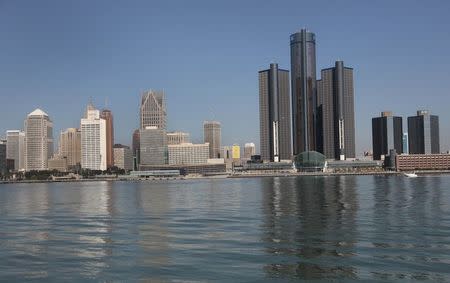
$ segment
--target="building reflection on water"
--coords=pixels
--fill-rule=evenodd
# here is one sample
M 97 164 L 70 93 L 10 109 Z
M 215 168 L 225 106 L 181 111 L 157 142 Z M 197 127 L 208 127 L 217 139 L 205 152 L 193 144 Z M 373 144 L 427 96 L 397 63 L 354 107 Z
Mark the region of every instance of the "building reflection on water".
M 263 267 L 268 277 L 294 277 L 302 279 L 339 278 L 357 278 L 356 270 L 351 266 L 339 265 L 337 260 L 344 257 L 351 257 L 355 255 L 354 246 L 357 236 L 355 221 L 358 205 L 356 190 L 356 179 L 352 177 L 331 177 L 327 178 L 319 177 L 301 177 L 297 178 L 269 178 L 261 179 L 263 190 L 263 210 L 265 222 L 263 227 L 265 248 L 266 252 L 272 255 L 270 259 L 271 263 Z

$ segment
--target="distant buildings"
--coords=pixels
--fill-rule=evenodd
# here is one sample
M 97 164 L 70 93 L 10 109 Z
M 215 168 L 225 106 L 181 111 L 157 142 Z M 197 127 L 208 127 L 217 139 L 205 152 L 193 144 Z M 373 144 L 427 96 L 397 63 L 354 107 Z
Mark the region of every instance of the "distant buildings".
M 81 166 L 83 169 L 98 170 L 107 170 L 107 148 L 106 121 L 100 117 L 100 111 L 96 109 L 92 104 L 89 104 L 87 108 L 85 117 L 81 119 Z
M 261 155 L 262 159 L 267 161 L 278 162 L 283 159 L 291 159 L 292 152 L 291 149 L 291 122 L 290 99 L 289 74 L 287 70 L 278 69 L 278 64 L 270 64 L 270 68 L 259 72 L 259 101 L 260 123 L 260 141 Z
M 167 144 L 170 145 L 177 145 L 190 142 L 190 137 L 189 133 L 181 132 L 168 132 L 167 135 Z
M 165 96 L 162 91 L 154 91 L 150 90 L 143 93 L 141 98 L 140 113 L 140 128 L 144 129 L 149 126 L 156 127 L 160 129 L 166 129 L 167 117 Z
M 106 128 L 106 156 L 107 168 L 113 167 L 114 163 L 114 152 L 113 148 L 114 144 L 114 131 L 113 120 L 113 116 L 111 111 L 107 109 L 103 109 L 100 114 L 100 118 L 104 119 L 105 120 Z
M 209 157 L 212 158 L 219 158 L 220 156 L 221 142 L 221 126 L 220 122 L 214 121 L 204 121 L 203 127 L 204 129 L 204 143 L 209 143 L 210 148 L 209 150 L 210 154 Z
M 140 129 L 140 166 L 149 165 L 163 165 L 168 163 L 168 156 L 167 137 L 165 129 L 161 129 L 155 126 L 148 126 L 144 129 Z
M 8 130 L 6 133 L 6 141 L 7 139 L 6 145 L 7 151 L 6 158 L 14 161 L 14 171 L 25 170 L 25 132 L 18 130 Z
M 254 143 L 246 143 L 244 146 L 244 158 L 250 160 L 252 156 L 254 156 L 256 153 L 256 148 Z
M 372 119 L 372 132 L 373 154 L 373 160 L 381 160 L 383 156 L 389 155 L 390 150 L 395 149 L 396 153 L 400 155 L 403 151 L 403 132 L 402 117 L 393 116 L 392 112 L 382 112 L 381 117 L 377 117 Z
M 317 137 L 316 133 L 317 123 L 316 111 L 317 105 L 316 69 L 315 34 L 304 29 L 299 32 L 290 35 L 291 64 L 292 106 L 293 149 L 294 155 L 307 151 L 317 151 Z
M 25 171 L 38 170 L 47 170 L 48 166 L 48 160 L 53 156 L 53 124 L 48 115 L 40 109 L 36 109 L 28 115 L 24 123 L 25 135 Z
M 176 144 L 168 145 L 168 165 L 184 165 L 203 164 L 207 164 L 209 157 L 209 143 L 200 144 L 184 143 Z
M 74 128 L 69 128 L 61 132 L 59 140 L 59 155 L 63 158 L 67 158 L 67 166 L 73 168 L 81 165 L 81 130 Z
M 232 147 L 232 159 L 235 160 L 239 160 L 241 155 L 240 152 L 240 146 L 238 144 L 234 144 Z
M 418 110 L 416 116 L 408 117 L 409 154 L 436 154 L 440 153 L 439 122 L 439 117 L 431 114 L 426 110 Z
M 115 144 L 113 149 L 114 151 L 114 166 L 115 166 L 120 169 L 124 169 L 125 171 L 129 171 L 133 170 L 133 154 L 131 149 L 127 146 L 119 144 Z
M 353 69 L 344 66 L 343 61 L 336 61 L 335 67 L 321 70 L 321 80 L 317 80 L 318 103 L 317 118 L 318 122 L 317 133 L 318 137 L 317 142 L 317 147 L 318 151 L 323 153 L 328 159 L 344 160 L 348 158 L 352 159 L 355 158 L 355 132 L 354 109 Z

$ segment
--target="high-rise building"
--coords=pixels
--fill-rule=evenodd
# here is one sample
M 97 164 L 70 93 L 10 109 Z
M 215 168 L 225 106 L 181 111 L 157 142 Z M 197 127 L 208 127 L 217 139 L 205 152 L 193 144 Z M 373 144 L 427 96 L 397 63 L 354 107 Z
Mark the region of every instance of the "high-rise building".
M 291 130 L 290 99 L 289 76 L 289 71 L 278 69 L 278 64 L 270 64 L 270 69 L 259 72 L 259 95 L 260 117 L 260 138 L 261 156 L 263 160 L 278 162 L 282 159 L 291 159 L 292 155 L 291 146 Z
M 59 144 L 59 154 L 61 158 L 67 158 L 67 166 L 70 168 L 81 165 L 81 130 L 74 128 L 68 128 L 60 133 Z
M 7 141 L 5 140 L 0 140 L 0 175 L 5 175 L 7 171 Z
M 200 144 L 184 143 L 180 144 L 176 144 L 168 145 L 168 161 L 169 165 L 184 165 L 203 164 L 207 164 L 209 157 L 209 143 Z
M 405 154 L 409 154 L 409 138 L 408 133 L 404 132 L 406 133 L 403 133 L 403 153 Z
M 416 116 L 408 117 L 409 154 L 435 154 L 440 153 L 439 121 L 439 117 L 435 115 L 430 115 L 429 111 L 425 110 L 418 110 Z
M 132 151 L 129 146 L 127 146 L 119 144 L 115 144 L 114 147 L 114 162 L 116 163 L 113 165 L 120 169 L 125 169 L 123 170 L 127 171 L 133 170 L 133 155 Z
M 105 120 L 106 126 L 106 152 L 107 168 L 113 167 L 114 163 L 114 131 L 113 116 L 111 111 L 107 109 L 103 109 L 101 112 L 100 117 Z
M 256 148 L 254 143 L 246 143 L 244 146 L 244 158 L 247 159 L 251 159 L 252 156 L 256 154 Z
M 154 91 L 150 90 L 143 93 L 141 98 L 140 113 L 140 128 L 144 129 L 149 126 L 153 127 L 154 126 L 160 129 L 166 129 L 166 115 L 167 117 L 166 109 L 165 94 L 161 91 Z
M 167 141 L 168 145 L 176 145 L 190 142 L 190 137 L 189 133 L 181 132 L 168 132 L 167 135 Z
M 209 153 L 210 151 L 210 158 L 219 158 L 220 156 L 221 142 L 221 126 L 220 122 L 214 121 L 204 121 L 203 127 L 204 129 L 204 143 L 209 143 L 210 148 Z
M 140 129 L 140 166 L 151 165 L 163 165 L 168 163 L 168 158 L 167 137 L 165 129 L 158 128 L 155 126 L 148 126 L 144 129 Z
M 394 149 L 398 155 L 399 154 L 403 153 L 403 147 L 402 143 L 403 135 L 403 130 L 402 117 L 393 116 L 392 112 L 382 112 L 381 117 L 377 117 L 372 119 L 372 130 L 373 152 L 373 160 L 380 160 L 385 156 L 389 155 L 390 150 Z
M 28 115 L 24 123 L 25 135 L 25 171 L 38 170 L 47 170 L 48 166 L 48 160 L 53 156 L 53 124 L 48 115 L 40 109 L 36 109 Z
M 292 117 L 293 139 L 293 154 L 296 155 L 305 151 L 315 151 L 317 142 L 316 127 L 317 96 L 316 81 L 316 63 L 315 40 L 315 34 L 304 29 L 299 32 L 295 33 L 290 36 L 291 63 L 291 78 L 292 100 Z
M 7 152 L 7 159 L 14 160 L 14 171 L 25 170 L 25 153 L 24 155 L 25 149 L 25 132 L 18 130 L 9 130 L 6 132 L 6 136 L 7 144 L 6 142 Z
M 347 158 L 355 158 L 355 132 L 354 107 L 353 68 L 344 67 L 343 61 L 336 61 L 335 67 L 321 70 L 321 80 L 317 80 L 318 104 L 317 114 L 318 124 L 317 131 L 318 138 L 317 150 L 321 152 L 329 159 L 343 160 Z
M 107 169 L 107 165 L 106 126 L 106 121 L 100 117 L 100 111 L 96 109 L 92 104 L 88 104 L 85 117 L 81 119 L 81 167 L 84 169 L 97 170 L 101 170 L 103 171 Z
M 140 160 L 139 155 L 140 157 L 140 131 L 141 130 L 137 129 L 133 132 L 132 141 L 132 149 L 134 162 L 133 163 L 133 169 L 137 171 L 138 167 Z

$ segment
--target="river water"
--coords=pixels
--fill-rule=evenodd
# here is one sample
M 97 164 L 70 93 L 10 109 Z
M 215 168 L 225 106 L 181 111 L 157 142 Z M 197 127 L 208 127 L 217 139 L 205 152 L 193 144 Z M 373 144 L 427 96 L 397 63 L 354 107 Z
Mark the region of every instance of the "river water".
M 337 177 L 291 177 L 125 182 L 96 182 L 0 185 L 0 280 L 5 282 L 22 281 L 50 282 L 83 281 L 207 282 L 211 281 L 254 282 L 274 281 L 279 282 L 313 280 L 317 282 L 341 281 L 382 282 L 450 282 L 450 176 L 436 176 L 409 178 L 395 176 L 341 176 Z

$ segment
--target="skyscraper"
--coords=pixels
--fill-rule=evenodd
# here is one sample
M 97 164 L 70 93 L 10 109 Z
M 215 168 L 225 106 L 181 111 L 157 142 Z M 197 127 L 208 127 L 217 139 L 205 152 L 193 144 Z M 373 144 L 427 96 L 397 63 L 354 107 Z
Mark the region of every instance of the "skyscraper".
M 270 69 L 259 72 L 259 95 L 260 117 L 260 136 L 261 156 L 263 160 L 278 162 L 282 159 L 291 159 L 292 152 L 291 147 L 290 104 L 289 71 L 278 69 L 278 64 L 270 64 Z
M 321 80 L 317 80 L 318 104 L 318 109 L 317 113 L 318 125 L 317 132 L 318 136 L 317 145 L 318 151 L 322 152 L 327 158 L 332 159 L 343 160 L 347 158 L 355 158 L 355 132 L 354 107 L 353 68 L 344 67 L 343 61 L 336 61 L 335 67 L 321 70 Z
M 24 156 L 25 148 L 25 132 L 18 130 L 8 130 L 6 133 L 6 137 L 7 141 L 6 145 L 7 149 L 7 159 L 10 159 L 14 160 L 14 171 L 25 170 L 25 154 Z
M 440 153 L 439 121 L 439 117 L 435 115 L 430 115 L 429 111 L 425 110 L 418 110 L 416 116 L 408 117 L 409 154 L 435 154 Z
M 114 131 L 113 116 L 111 111 L 107 109 L 103 109 L 101 112 L 100 117 L 105 120 L 106 126 L 106 152 L 107 168 L 114 166 Z
M 168 156 L 167 137 L 165 129 L 162 129 L 155 126 L 148 126 L 144 129 L 140 129 L 140 162 L 139 166 L 152 165 L 163 165 L 168 163 Z
M 96 109 L 92 104 L 88 104 L 85 117 L 81 119 L 81 166 L 83 169 L 98 170 L 107 170 L 107 162 L 106 157 L 107 157 L 106 134 L 106 121 L 100 118 L 100 111 Z
M 48 115 L 40 109 L 36 109 L 28 115 L 24 123 L 25 135 L 25 171 L 38 170 L 47 170 L 48 166 L 48 159 L 50 159 L 53 154 L 53 124 Z
M 406 133 L 403 133 L 403 153 L 405 154 L 409 154 L 409 138 L 408 133 L 404 132 Z
M 133 170 L 133 157 L 132 150 L 127 146 L 119 144 L 115 144 L 114 147 L 114 166 L 115 166 L 120 169 L 125 169 L 123 170 L 127 171 Z
M 5 140 L 1 140 L 0 138 L 0 176 L 3 175 L 5 175 L 7 171 L 7 141 Z
M 220 122 L 214 121 L 204 121 L 203 128 L 204 126 L 204 143 L 209 143 L 210 148 L 209 153 L 210 151 L 210 158 L 219 158 L 220 156 L 221 142 L 221 126 Z
M 403 131 L 402 118 L 400 117 L 393 116 L 392 112 L 382 112 L 381 117 L 377 117 L 372 119 L 372 129 L 373 151 L 373 160 L 381 160 L 383 156 L 389 155 L 390 150 L 395 149 L 397 154 L 401 154 L 403 151 L 402 141 L 403 137 Z
M 137 129 L 133 132 L 132 141 L 132 149 L 134 161 L 133 164 L 133 169 L 137 171 L 140 160 L 140 131 L 141 130 Z
M 166 107 L 165 96 L 163 92 L 156 92 L 151 90 L 143 93 L 141 98 L 140 113 L 140 128 L 144 129 L 149 126 L 155 126 L 160 129 L 166 129 L 166 118 L 167 114 L 166 111 Z
M 293 154 L 296 155 L 305 151 L 315 151 L 317 142 L 316 129 L 317 125 L 316 116 L 317 100 L 316 77 L 316 63 L 315 40 L 315 34 L 304 29 L 299 32 L 290 35 L 291 62 L 292 110 L 293 146 Z
M 61 132 L 59 142 L 59 154 L 61 158 L 67 158 L 67 167 L 73 167 L 81 164 L 81 130 L 74 128 L 69 128 Z

